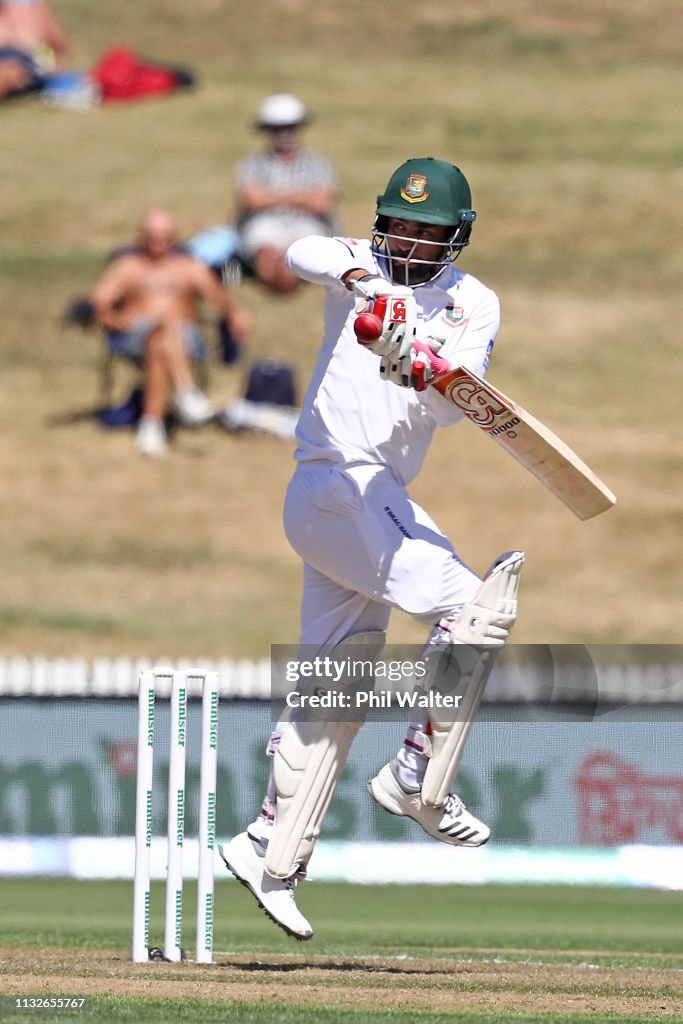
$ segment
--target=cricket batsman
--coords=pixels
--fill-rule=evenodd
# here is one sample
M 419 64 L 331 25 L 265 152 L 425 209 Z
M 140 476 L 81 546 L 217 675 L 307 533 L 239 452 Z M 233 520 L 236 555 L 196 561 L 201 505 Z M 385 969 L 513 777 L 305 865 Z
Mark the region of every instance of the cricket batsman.
M 468 811 L 452 789 L 466 741 L 496 655 L 505 644 L 516 619 L 518 584 L 524 557 L 519 550 L 499 556 L 482 580 L 468 567 L 428 513 L 411 498 L 407 489 L 420 470 L 436 428 L 456 424 L 463 414 L 428 384 L 431 376 L 458 364 L 485 375 L 499 325 L 499 302 L 493 291 L 453 263 L 469 242 L 475 218 L 468 181 L 455 165 L 431 157 L 409 159 L 393 173 L 378 200 L 370 240 L 311 236 L 293 243 L 287 253 L 287 264 L 300 278 L 325 288 L 324 336 L 297 428 L 296 468 L 285 498 L 284 522 L 288 539 L 304 563 L 300 648 L 341 661 L 347 656 L 376 660 L 383 646 L 392 608 L 399 608 L 427 626 L 426 664 L 435 666 L 420 683 L 427 690 L 453 666 L 463 701 L 454 715 L 432 707 L 415 714 L 399 751 L 367 784 L 372 798 L 389 813 L 414 819 L 430 836 L 455 847 L 477 847 L 489 840 L 489 828 Z M 228 868 L 247 887 L 270 918 L 296 939 L 309 939 L 314 931 L 295 903 L 296 885 L 305 875 L 325 815 L 363 716 L 350 700 L 351 713 L 292 709 L 276 728 L 267 751 L 273 759 L 268 791 L 256 820 L 219 850 Z M 349 674 L 335 685 L 343 696 L 368 683 Z M 447 480 L 455 499 L 468 485 L 448 466 Z

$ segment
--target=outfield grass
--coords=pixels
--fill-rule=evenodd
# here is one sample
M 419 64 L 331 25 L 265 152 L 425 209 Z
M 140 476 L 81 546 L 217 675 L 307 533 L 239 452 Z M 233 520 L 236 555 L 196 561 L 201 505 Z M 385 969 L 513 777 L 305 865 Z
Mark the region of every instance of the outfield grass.
M 293 949 L 308 953 L 345 956 L 428 955 L 430 950 L 458 946 L 472 950 L 568 952 L 585 949 L 615 957 L 635 951 L 657 957 L 661 965 L 677 963 L 683 955 L 683 894 L 639 889 L 561 886 L 366 886 L 313 882 L 300 888 L 298 902 L 316 926 L 316 936 L 307 944 L 297 945 L 257 911 L 249 894 L 230 880 L 218 880 L 215 949 L 239 952 L 284 953 Z M 1 944 L 127 949 L 130 938 L 132 885 L 124 882 L 74 882 L 57 879 L 6 880 L 0 880 L 0 904 L 3 908 L 0 935 Z M 163 929 L 163 884 L 153 884 L 152 937 L 156 931 L 160 945 Z M 185 915 L 188 941 L 192 936 L 194 904 L 192 883 L 187 884 Z
M 683 996 L 683 894 L 610 888 L 507 886 L 462 887 L 358 886 L 309 883 L 300 892 L 299 904 L 315 925 L 317 935 L 305 945 L 293 942 L 259 914 L 250 896 L 232 882 L 218 881 L 214 966 L 151 964 L 129 964 L 131 884 L 44 880 L 0 881 L 0 993 L 68 993 L 94 996 L 94 1017 L 99 1021 L 313 1021 L 382 1024 L 386 1021 L 512 1021 L 545 1024 L 593 1020 L 632 1023 L 676 1018 Z M 154 892 L 151 941 L 160 943 L 163 931 L 161 887 Z M 186 940 L 191 944 L 194 906 L 189 885 L 186 901 Z
M 172 1024 L 177 1021 L 187 1024 L 221 1024 L 228 1021 L 237 1024 L 415 1024 L 450 1024 L 497 1024 L 504 1020 L 516 1024 L 596 1024 L 596 1021 L 619 1024 L 650 1024 L 654 1018 L 642 1015 L 565 1013 L 536 1015 L 522 1012 L 503 1017 L 498 1013 L 473 1013 L 467 1010 L 436 1013 L 414 1009 L 408 1012 L 394 1011 L 358 1011 L 324 1007 L 309 1009 L 288 1005 L 284 1003 L 257 1006 L 244 1002 L 234 1002 L 226 1006 L 225 1002 L 182 1003 L 177 1000 L 147 1000 L 98 997 L 93 1007 L 97 1020 L 111 1023 L 144 1021 L 150 1024 Z M 61 1022 L 92 1019 L 87 1012 L 84 1016 L 55 1013 L 48 1018 L 53 1022 Z M 7 1017 L 0 1015 L 0 1021 L 13 1023 L 17 1017 L 16 1013 Z M 21 1012 L 31 1020 L 46 1018 L 36 1014 Z

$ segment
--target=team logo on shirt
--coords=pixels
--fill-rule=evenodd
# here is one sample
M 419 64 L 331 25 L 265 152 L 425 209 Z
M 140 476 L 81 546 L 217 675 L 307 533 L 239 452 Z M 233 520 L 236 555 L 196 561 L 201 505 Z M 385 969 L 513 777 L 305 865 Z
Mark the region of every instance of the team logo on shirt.
M 403 199 L 410 203 L 418 203 L 424 201 L 428 198 L 429 194 L 427 190 L 428 181 L 426 176 L 417 174 L 410 174 L 403 189 L 400 194 Z
M 461 324 L 464 318 L 464 308 L 459 306 L 448 306 L 445 310 L 445 319 L 452 324 Z

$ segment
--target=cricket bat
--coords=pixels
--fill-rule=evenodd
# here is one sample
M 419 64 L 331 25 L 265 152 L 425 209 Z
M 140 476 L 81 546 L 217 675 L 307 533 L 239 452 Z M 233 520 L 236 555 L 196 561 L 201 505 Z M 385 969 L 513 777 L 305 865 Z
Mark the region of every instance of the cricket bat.
M 483 430 L 530 472 L 550 491 L 568 506 L 580 520 L 587 520 L 609 509 L 616 501 L 616 497 L 592 470 L 580 459 L 576 453 L 550 430 L 523 408 L 496 388 L 465 367 L 460 366 L 432 378 L 429 383 L 463 412 L 468 419 Z

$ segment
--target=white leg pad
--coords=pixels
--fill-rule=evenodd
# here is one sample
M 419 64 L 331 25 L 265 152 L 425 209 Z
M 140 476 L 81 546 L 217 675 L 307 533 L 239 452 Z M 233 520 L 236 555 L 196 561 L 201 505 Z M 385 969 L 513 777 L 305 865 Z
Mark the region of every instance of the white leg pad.
M 311 710 L 304 716 L 295 717 L 285 730 L 274 757 L 273 774 L 277 796 L 276 803 L 275 826 L 266 851 L 265 870 L 273 878 L 287 879 L 305 866 L 310 858 L 326 812 L 344 768 L 352 742 L 363 721 L 363 713 L 351 699 L 351 706 L 346 712 L 323 710 L 316 712 L 322 718 L 314 718 Z M 353 656 L 355 648 L 364 648 L 363 660 L 375 661 L 385 641 L 385 632 L 369 631 L 346 638 L 329 655 Z M 368 688 L 367 674 L 357 681 L 351 674 L 336 685 L 340 690 L 353 695 L 358 687 Z
M 483 696 L 486 684 L 498 653 L 505 644 L 517 616 L 517 596 L 524 555 L 520 552 L 512 552 L 498 558 L 472 601 L 465 605 L 457 619 L 450 627 L 451 643 L 434 646 L 431 653 L 428 648 L 424 658 L 438 664 L 429 674 L 430 686 L 461 696 L 459 706 L 447 717 L 438 707 L 430 708 L 431 750 L 421 790 L 422 801 L 429 807 L 436 808 L 444 804 L 455 780 L 471 728 Z

